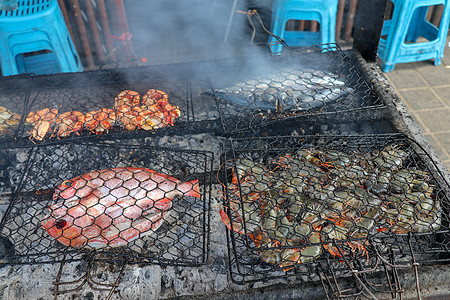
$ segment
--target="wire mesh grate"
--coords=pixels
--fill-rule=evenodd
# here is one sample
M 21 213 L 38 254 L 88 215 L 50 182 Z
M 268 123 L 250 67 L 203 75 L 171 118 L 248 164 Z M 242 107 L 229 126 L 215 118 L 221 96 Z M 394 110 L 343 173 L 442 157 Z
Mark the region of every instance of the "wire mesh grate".
M 179 133 L 205 129 L 204 124 L 196 127 L 196 122 L 204 121 L 208 118 L 217 119 L 215 102 L 209 98 L 210 105 L 203 105 L 201 109 L 196 106 L 195 115 L 193 102 L 195 83 L 191 82 L 192 66 L 187 63 L 157 66 L 128 68 L 118 70 L 107 70 L 65 74 L 14 76 L 6 79 L 2 78 L 2 84 L 5 88 L 0 89 L 0 106 L 5 107 L 5 112 L 1 116 L 10 123 L 18 117 L 20 122 L 16 121 L 13 128 L 15 133 L 25 145 L 30 143 L 27 138 L 31 139 L 33 143 L 49 143 L 58 139 L 72 139 L 80 137 L 111 136 L 127 136 Z M 9 127 L 1 128 L 2 138 L 9 140 L 16 136 L 8 135 Z M 209 116 L 202 111 L 206 109 L 210 110 Z M 6 109 L 10 109 L 9 115 Z
M 209 242 L 209 208 L 211 184 L 210 180 L 213 156 L 212 152 L 169 149 L 157 147 L 110 144 L 72 143 L 59 142 L 54 144 L 36 146 L 31 152 L 29 158 L 17 167 L 24 171 L 17 190 L 12 194 L 9 205 L 1 221 L 0 234 L 4 250 L 0 261 L 7 264 L 57 262 L 66 254 L 66 262 L 82 259 L 83 252 L 99 251 L 98 259 L 108 261 L 127 261 L 131 263 L 170 263 L 176 265 L 198 265 L 206 262 Z
M 396 249 L 396 263 L 411 263 L 411 252 L 404 240 L 409 236 L 418 263 L 431 263 L 448 261 L 450 237 L 448 210 L 449 204 L 449 185 L 424 151 L 415 142 L 400 134 L 348 136 L 309 136 L 231 139 L 222 156 L 222 178 L 229 179 L 223 185 L 225 198 L 221 217 L 227 228 L 231 275 L 236 282 L 250 282 L 264 279 L 308 276 L 326 258 L 334 263 L 334 270 L 339 274 L 349 274 L 349 266 L 340 262 L 345 258 L 350 258 L 357 263 L 356 270 L 373 270 L 388 250 Z
M 250 59 L 230 60 L 216 66 L 214 74 L 210 74 L 212 88 L 202 92 L 215 98 L 222 118 L 223 125 L 225 132 L 238 132 L 268 125 L 277 121 L 295 119 L 300 117 L 319 119 L 331 114 L 355 111 L 375 110 L 386 107 L 381 99 L 374 94 L 369 84 L 359 72 L 355 63 L 335 44 L 328 44 L 298 49 L 294 51 L 287 51 L 280 55 L 266 56 L 255 56 Z M 359 115 L 346 116 L 351 119 L 363 118 Z

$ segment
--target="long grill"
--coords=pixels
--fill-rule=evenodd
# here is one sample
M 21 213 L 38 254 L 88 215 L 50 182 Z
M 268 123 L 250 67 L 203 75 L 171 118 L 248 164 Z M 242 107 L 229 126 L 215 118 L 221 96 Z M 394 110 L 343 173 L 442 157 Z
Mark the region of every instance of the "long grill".
M 321 286 L 335 291 L 338 279 L 348 280 L 358 286 L 349 293 L 341 293 L 337 287 L 338 296 L 357 295 L 361 292 L 402 292 L 396 268 L 448 262 L 449 229 L 449 185 L 425 151 L 412 140 L 398 133 L 385 101 L 361 70 L 355 54 L 342 51 L 335 45 L 324 45 L 295 51 L 285 51 L 281 56 L 268 56 L 257 53 L 242 58 L 80 73 L 39 76 L 25 75 L 2 79 L 0 90 L 0 105 L 8 109 L 6 116 L 20 115 L 13 123 L 2 128 L 0 155 L 0 189 L 2 193 L 0 232 L 0 265 L 79 261 L 94 257 L 96 261 L 187 266 L 209 264 L 210 240 L 219 241 L 226 226 L 228 258 L 216 250 L 212 269 L 216 272 L 216 263 L 227 259 L 232 281 L 239 284 L 262 281 L 321 282 Z M 64 112 L 77 111 L 84 114 L 102 109 L 117 111 L 115 98 L 125 90 L 137 92 L 142 98 L 150 88 L 166 92 L 170 104 L 179 108 L 180 114 L 172 124 L 158 128 L 127 130 L 121 121 L 111 120 L 109 127 L 96 134 L 84 126 L 66 136 L 57 136 L 58 128 L 52 122 L 42 140 L 29 138 L 35 125 L 25 119 L 32 112 L 56 109 L 55 117 Z M 127 195 L 148 186 L 135 174 L 124 180 L 118 168 L 147 168 L 188 183 L 198 179 L 201 197 L 176 194 L 171 202 L 164 200 L 138 206 L 137 221 L 123 207 L 117 208 L 123 194 L 114 196 L 111 204 L 119 213 L 105 221 L 103 216 L 91 210 L 89 200 L 71 201 L 59 196 L 67 180 L 94 173 L 97 180 L 104 173 L 113 170 L 112 180 L 123 180 L 117 187 L 124 188 Z M 127 231 L 139 236 L 122 245 L 120 240 Z M 97 195 L 100 211 L 114 210 Z M 393 271 L 382 280 L 386 285 L 379 285 L 381 268 Z M 69 236 L 57 232 L 67 226 L 76 234 Z M 82 210 L 80 216 L 71 211 L 72 206 Z M 50 217 L 56 218 L 54 224 L 46 225 Z M 222 205 L 210 205 L 211 198 Z M 142 229 L 142 223 L 150 225 L 151 229 Z M 83 193 L 84 184 L 76 189 Z M 221 141 L 225 146 L 218 150 Z

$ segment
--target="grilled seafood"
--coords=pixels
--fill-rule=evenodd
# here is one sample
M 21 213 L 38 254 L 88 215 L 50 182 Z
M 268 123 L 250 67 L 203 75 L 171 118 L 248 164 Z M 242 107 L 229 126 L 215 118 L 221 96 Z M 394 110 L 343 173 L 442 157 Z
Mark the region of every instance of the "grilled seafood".
M 106 131 L 107 132 L 112 127 L 116 120 L 116 114 L 114 110 L 105 108 L 95 111 L 87 112 L 85 118 L 85 128 L 89 131 L 96 134 L 101 134 Z
M 86 246 L 93 248 L 119 247 L 156 230 L 162 225 L 165 213 L 171 208 L 173 199 L 177 196 L 189 196 L 200 198 L 198 180 L 183 182 L 173 177 L 145 168 L 122 167 L 95 171 L 90 172 L 63 182 L 56 188 L 53 198 L 57 203 L 52 205 L 48 208 L 49 214 L 41 222 L 42 227 L 54 238 L 63 245 L 78 248 Z
M 84 114 L 78 111 L 69 111 L 59 115 L 56 119 L 55 124 L 54 134 L 51 136 L 55 135 L 59 137 L 66 137 L 73 133 L 79 134 L 78 132 L 82 130 L 84 124 L 86 119 Z
M 411 154 L 399 145 L 389 145 L 378 151 L 346 153 L 332 150 L 326 151 L 310 148 L 272 158 L 260 158 L 256 161 L 246 158 L 235 160 L 230 184 L 225 187 L 228 191 L 229 209 L 228 214 L 221 210 L 221 217 L 228 229 L 249 236 L 263 261 L 285 268 L 292 267 L 296 264 L 313 260 L 322 254 L 322 248 L 334 256 L 341 256 L 351 252 L 364 254 L 369 261 L 368 238 L 381 232 L 386 232 L 398 234 L 413 233 L 431 233 L 439 231 L 442 221 L 442 209 L 440 201 L 436 197 L 431 174 L 425 171 L 405 166 Z
M 283 70 L 274 72 L 274 73 L 250 79 L 221 89 L 201 91 L 201 94 L 218 97 L 234 106 L 242 107 L 254 110 L 265 110 L 274 112 L 291 110 L 298 111 L 320 108 L 330 103 L 335 103 L 346 97 L 351 97 L 353 89 L 345 86 L 344 82 L 340 80 L 338 75 L 328 72 L 320 72 L 314 71 L 306 72 L 289 68 Z
M 142 98 L 142 105 L 147 107 L 156 104 L 160 103 L 158 102 L 168 103 L 168 95 L 164 92 L 160 90 L 153 89 L 149 89 L 146 93 Z
M 140 96 L 137 92 L 129 90 L 125 90 L 121 92 L 120 92 L 116 98 L 115 99 L 115 104 L 113 108 L 113 109 L 117 109 L 118 107 L 123 105 L 131 107 L 131 108 L 140 106 Z
M 6 108 L 2 106 L 0 106 L 0 134 L 4 134 L 9 132 L 12 128 L 14 126 L 19 124 L 20 122 L 21 116 L 18 114 L 12 112 Z
M 55 122 L 58 114 L 58 109 L 53 109 L 46 108 L 35 112 L 30 112 L 26 118 L 26 122 L 30 123 L 33 127 L 30 132 L 31 135 L 30 138 L 32 140 L 42 141 L 47 133 L 50 129 L 51 125 Z

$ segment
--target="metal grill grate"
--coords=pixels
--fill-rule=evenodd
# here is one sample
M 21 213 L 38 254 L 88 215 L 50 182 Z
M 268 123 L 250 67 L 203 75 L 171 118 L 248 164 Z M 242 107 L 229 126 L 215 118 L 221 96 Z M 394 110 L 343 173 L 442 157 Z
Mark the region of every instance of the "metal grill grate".
M 369 115 L 362 115 L 362 111 L 380 109 L 386 106 L 372 91 L 369 84 L 363 79 L 354 62 L 341 51 L 337 45 L 330 44 L 296 50 L 273 56 L 259 56 L 238 60 L 230 60 L 215 66 L 215 74 L 211 74 L 211 90 L 203 91 L 203 94 L 212 96 L 216 99 L 222 119 L 224 130 L 233 133 L 268 125 L 274 122 L 300 118 L 312 118 L 316 120 L 345 112 L 347 120 L 359 120 Z M 356 114 L 348 114 L 348 112 L 359 112 Z
M 16 135 L 20 138 L 14 143 L 30 144 L 29 138 L 35 143 L 45 143 L 60 139 L 70 139 L 103 135 L 115 136 L 143 136 L 158 133 L 165 134 L 191 131 L 199 117 L 195 119 L 188 64 L 177 64 L 160 66 L 124 69 L 117 71 L 90 72 L 33 76 L 14 76 L 10 79 L 2 79 L 5 87 L 0 90 L 0 105 L 8 108 L 13 99 L 16 107 L 9 108 L 11 111 L 22 116 L 22 123 L 14 127 L 14 134 L 7 135 L 8 131 L 2 132 L 2 139 L 9 140 Z M 216 108 L 212 100 L 211 107 Z
M 414 251 L 417 262 L 432 263 L 450 260 L 448 248 L 450 242 L 449 217 L 449 183 L 445 181 L 428 156 L 416 143 L 400 134 L 340 137 L 320 136 L 232 139 L 223 156 L 222 178 L 228 178 L 229 183 L 223 185 L 225 197 L 221 218 L 227 227 L 231 275 L 236 282 L 250 282 L 264 279 L 308 276 L 326 260 L 332 261 L 332 269 L 340 276 L 349 275 L 350 265 L 338 261 L 346 259 L 351 260 L 356 270 L 375 272 L 380 261 L 390 251 L 396 252 L 395 264 L 411 263 L 411 252 Z
M 25 172 L 0 223 L 0 234 L 3 248 L 1 262 L 10 264 L 27 263 L 58 262 L 66 255 L 65 261 L 82 259 L 82 253 L 97 250 L 101 259 L 109 261 L 124 260 L 134 263 L 170 263 L 176 265 L 197 265 L 206 262 L 208 249 L 209 207 L 211 183 L 210 179 L 213 155 L 209 152 L 169 149 L 146 146 L 77 143 L 61 143 L 37 146 L 30 154 L 29 159 L 17 165 Z

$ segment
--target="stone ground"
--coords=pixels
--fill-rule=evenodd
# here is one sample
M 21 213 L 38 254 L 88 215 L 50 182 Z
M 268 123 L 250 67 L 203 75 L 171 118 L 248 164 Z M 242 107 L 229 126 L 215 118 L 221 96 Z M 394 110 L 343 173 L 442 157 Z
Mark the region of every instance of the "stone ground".
M 393 71 L 389 73 L 383 73 L 387 78 L 398 95 L 405 105 L 408 111 L 423 133 L 437 155 L 441 160 L 448 170 L 450 170 L 450 46 L 447 42 L 445 50 L 445 55 L 440 66 L 434 66 L 432 61 L 409 63 L 396 65 Z M 446 40 L 450 43 L 450 37 Z

